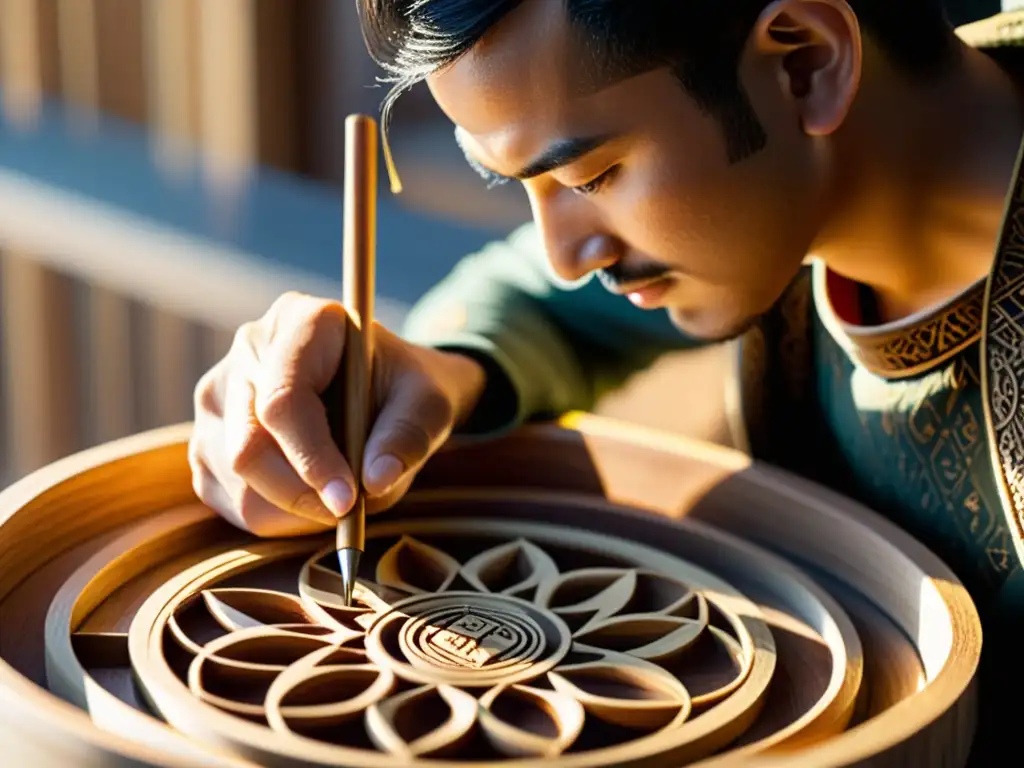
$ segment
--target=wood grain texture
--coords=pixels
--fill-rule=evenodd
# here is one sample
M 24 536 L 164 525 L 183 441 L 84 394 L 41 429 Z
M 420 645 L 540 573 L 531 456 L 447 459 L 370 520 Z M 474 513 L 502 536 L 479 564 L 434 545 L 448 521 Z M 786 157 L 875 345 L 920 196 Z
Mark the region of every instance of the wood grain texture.
M 508 600 L 525 599 L 543 616 L 552 611 L 580 637 L 631 648 L 638 661 L 607 667 L 617 680 L 630 668 L 666 663 L 704 620 L 700 600 L 681 613 L 654 613 L 623 635 L 606 615 L 630 568 L 611 579 L 593 558 L 642 549 L 644 568 L 684 576 L 727 584 L 708 593 L 708 626 L 722 627 L 720 606 L 772 640 L 775 662 L 762 703 L 731 737 L 732 748 L 692 764 L 753 766 L 910 765 L 963 766 L 973 727 L 973 678 L 980 649 L 979 620 L 964 590 L 935 557 L 876 515 L 813 486 L 755 464 L 738 452 L 578 414 L 557 425 L 534 425 L 487 444 L 454 441 L 433 460 L 404 504 L 368 526 L 367 611 L 403 589 L 409 616 L 450 609 L 452 595 L 476 589 L 484 617 Z M 152 628 L 154 616 L 173 617 L 172 604 L 201 606 L 223 637 L 188 641 L 214 674 L 251 634 L 273 655 L 309 642 L 321 631 L 378 632 L 343 617 L 330 567 L 330 544 L 319 538 L 257 543 L 194 504 L 185 454 L 188 424 L 113 443 L 51 465 L 0 494 L 0 605 L 32 595 L 51 604 L 51 640 L 51 666 L 62 660 L 66 690 L 84 692 L 92 716 L 49 691 L 12 663 L 32 655 L 12 651 L 8 630 L 15 614 L 0 609 L 0 699 L 18 756 L 41 766 L 58 765 L 73 752 L 82 764 L 221 765 L 263 764 L 272 725 L 245 727 L 230 718 L 230 693 L 259 669 L 233 678 L 235 688 L 182 685 L 180 695 L 159 697 L 172 726 L 148 719 L 124 673 L 123 632 Z M 526 750 L 519 764 L 546 765 L 582 732 L 578 713 L 622 719 L 627 711 L 590 696 L 574 672 L 553 686 L 488 697 L 480 723 L 491 750 Z M 456 687 L 444 695 L 415 687 L 371 711 L 377 739 L 355 764 L 384 765 L 447 743 L 453 749 L 478 749 L 459 740 L 470 710 Z M 342 685 L 311 687 L 312 657 L 278 679 L 276 696 L 301 684 L 307 705 Z M 585 584 L 604 594 L 590 619 L 556 596 Z M 431 735 L 409 728 L 408 713 L 435 713 L 446 706 L 453 717 Z M 557 733 L 544 736 L 520 718 L 533 711 L 554 712 Z M 270 707 L 290 724 L 303 708 L 282 699 Z M 600 765 L 578 750 L 558 765 Z M 399 632 L 408 654 L 436 653 Z M 696 726 L 739 695 L 735 692 L 689 723 Z M 450 630 L 456 641 L 479 626 L 469 619 Z M 316 756 L 319 742 L 300 739 L 303 758 Z M 93 540 L 100 542 L 63 564 L 60 557 Z M 286 624 L 313 610 L 299 635 Z M 50 566 L 51 575 L 34 583 L 30 576 Z M 554 577 L 545 557 L 552 557 L 560 575 Z M 181 745 L 182 727 L 193 737 Z M 662 704 L 644 710 L 650 719 Z
M 376 279 L 376 205 L 378 182 L 377 131 L 376 121 L 362 115 L 352 115 L 346 121 L 346 159 L 343 228 L 343 304 L 348 315 L 343 364 L 343 405 L 340 425 L 332 425 L 335 433 L 340 433 L 344 454 L 353 474 L 357 498 L 353 510 L 338 523 L 337 548 L 353 548 L 362 552 L 365 535 L 365 505 L 362 487 L 364 449 L 369 434 L 372 412 L 372 367 L 374 351 L 374 326 Z

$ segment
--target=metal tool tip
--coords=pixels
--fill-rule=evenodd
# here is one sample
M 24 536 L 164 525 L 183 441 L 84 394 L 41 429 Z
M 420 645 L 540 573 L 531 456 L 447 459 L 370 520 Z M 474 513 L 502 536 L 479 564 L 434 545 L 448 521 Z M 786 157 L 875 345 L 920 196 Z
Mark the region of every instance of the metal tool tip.
M 345 548 L 338 551 L 339 568 L 341 576 L 343 588 L 343 597 L 346 606 L 351 606 L 353 600 L 353 596 L 361 553 L 360 550 L 353 548 Z

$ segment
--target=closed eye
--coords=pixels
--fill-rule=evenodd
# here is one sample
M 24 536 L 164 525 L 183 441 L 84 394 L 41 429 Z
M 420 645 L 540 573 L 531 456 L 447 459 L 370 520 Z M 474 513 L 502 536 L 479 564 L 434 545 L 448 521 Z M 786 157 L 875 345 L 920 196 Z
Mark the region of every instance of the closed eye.
M 601 174 L 584 184 L 572 187 L 573 191 L 583 195 L 591 195 L 595 194 L 614 178 L 615 173 L 619 170 L 619 165 L 613 165 Z

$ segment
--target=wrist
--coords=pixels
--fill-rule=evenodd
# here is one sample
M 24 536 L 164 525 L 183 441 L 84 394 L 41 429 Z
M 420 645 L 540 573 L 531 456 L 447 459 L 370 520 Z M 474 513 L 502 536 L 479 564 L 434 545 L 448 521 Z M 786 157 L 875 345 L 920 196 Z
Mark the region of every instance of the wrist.
M 465 423 L 475 410 L 486 389 L 488 376 L 484 366 L 472 356 L 461 351 L 443 350 L 434 350 L 442 361 L 444 388 L 448 392 L 453 404 L 455 426 L 457 427 Z

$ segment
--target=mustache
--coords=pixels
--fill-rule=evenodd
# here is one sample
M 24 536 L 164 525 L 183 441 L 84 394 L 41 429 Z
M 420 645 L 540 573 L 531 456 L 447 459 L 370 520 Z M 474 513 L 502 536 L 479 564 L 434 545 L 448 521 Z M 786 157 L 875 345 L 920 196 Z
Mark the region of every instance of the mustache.
M 647 262 L 628 265 L 622 262 L 617 262 L 609 267 L 598 270 L 597 276 L 604 287 L 609 290 L 618 290 L 625 286 L 637 283 L 650 281 L 667 275 L 670 271 L 669 267 L 651 262 Z

